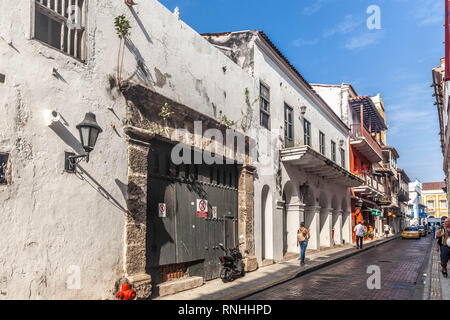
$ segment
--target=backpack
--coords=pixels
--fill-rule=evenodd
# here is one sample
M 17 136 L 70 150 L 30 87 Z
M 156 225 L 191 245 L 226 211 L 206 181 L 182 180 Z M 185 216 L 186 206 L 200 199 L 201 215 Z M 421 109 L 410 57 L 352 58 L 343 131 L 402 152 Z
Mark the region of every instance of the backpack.
M 444 243 L 445 237 L 445 232 L 446 232 L 445 228 L 443 228 L 440 230 L 443 235 L 437 239 L 437 244 L 440 246 L 445 245 Z M 450 238 L 447 239 L 447 243 L 446 245 L 449 246 L 448 241 L 449 243 Z
M 307 240 L 307 236 L 306 227 L 303 232 L 299 228 L 297 235 L 297 240 L 298 242 L 302 242 Z

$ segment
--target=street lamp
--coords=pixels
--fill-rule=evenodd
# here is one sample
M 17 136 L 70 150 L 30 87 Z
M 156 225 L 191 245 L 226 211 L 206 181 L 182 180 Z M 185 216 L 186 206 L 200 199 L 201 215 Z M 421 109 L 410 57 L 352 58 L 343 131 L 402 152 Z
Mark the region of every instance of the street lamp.
M 81 144 L 86 153 L 87 154 L 77 156 L 73 153 L 66 152 L 65 159 L 65 167 L 66 171 L 71 172 L 75 172 L 75 165 L 84 158 L 89 163 L 89 154 L 94 148 L 99 134 L 103 131 L 96 121 L 96 117 L 94 113 L 88 112 L 85 116 L 84 120 L 76 126 L 79 132 L 80 136 Z
M 307 110 L 307 107 L 304 105 L 300 107 L 301 112 L 301 116 L 302 118 L 305 114 Z
M 357 202 L 357 208 L 358 208 L 362 209 L 363 203 L 362 199 L 360 197 Z

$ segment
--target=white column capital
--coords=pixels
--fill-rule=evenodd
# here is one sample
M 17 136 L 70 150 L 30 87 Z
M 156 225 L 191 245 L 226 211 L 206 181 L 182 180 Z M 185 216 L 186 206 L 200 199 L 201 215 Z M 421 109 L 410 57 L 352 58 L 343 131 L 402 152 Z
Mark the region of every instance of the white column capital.
M 292 204 L 286 204 L 286 210 L 291 211 L 304 211 L 305 207 L 305 205 L 301 203 L 296 203 Z
M 306 210 L 304 211 L 310 213 L 313 212 L 319 212 L 321 208 L 320 206 L 306 206 L 304 210 Z
M 335 210 L 332 208 L 321 208 L 321 210 L 319 210 L 323 213 L 333 214 L 331 213 Z

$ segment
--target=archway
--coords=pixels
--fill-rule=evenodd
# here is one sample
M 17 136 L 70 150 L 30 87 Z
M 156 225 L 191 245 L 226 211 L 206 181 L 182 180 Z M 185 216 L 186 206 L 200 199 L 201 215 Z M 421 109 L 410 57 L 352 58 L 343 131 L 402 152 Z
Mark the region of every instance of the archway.
M 329 200 L 324 191 L 322 191 L 319 196 L 320 216 L 319 220 L 320 224 L 320 247 L 324 247 L 328 248 L 332 246 L 332 220 L 330 204 Z
M 333 195 L 331 202 L 332 214 L 332 240 L 331 242 L 332 246 L 339 245 L 342 243 L 342 212 L 340 208 L 339 202 L 336 196 L 337 195 Z
M 342 236 L 343 244 L 352 242 L 352 217 L 348 203 L 347 199 L 344 197 L 341 202 L 342 218 Z
M 262 247 L 261 255 L 262 253 L 261 259 L 273 259 L 273 238 L 272 227 L 273 229 L 272 216 L 273 211 L 272 208 L 272 197 L 269 186 L 265 185 L 262 189 L 262 193 L 261 198 L 262 199 L 261 206 L 261 249 Z
M 318 250 L 320 242 L 319 239 L 319 232 L 320 228 L 319 223 L 319 217 L 320 213 L 319 211 L 320 207 L 318 207 L 316 201 L 315 196 L 311 188 L 307 188 L 305 194 L 302 194 L 303 201 L 305 205 L 304 216 L 305 227 L 309 229 L 311 236 L 308 246 L 309 249 Z
M 299 227 L 299 223 L 300 219 L 299 215 L 300 201 L 295 188 L 291 182 L 287 182 L 284 188 L 283 195 L 283 199 L 285 202 L 283 214 L 283 256 L 287 253 L 294 253 L 298 251 L 297 244 L 297 231 Z

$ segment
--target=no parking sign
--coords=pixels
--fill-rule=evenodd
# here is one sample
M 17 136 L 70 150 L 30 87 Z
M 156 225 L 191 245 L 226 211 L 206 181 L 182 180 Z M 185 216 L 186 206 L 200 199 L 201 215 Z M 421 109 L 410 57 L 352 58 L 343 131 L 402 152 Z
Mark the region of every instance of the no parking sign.
M 201 199 L 197 199 L 197 217 L 203 218 L 207 218 L 208 216 L 208 201 L 206 200 Z
M 161 218 L 165 218 L 166 216 L 167 211 L 166 210 L 166 204 L 164 203 L 159 203 L 158 206 L 158 216 Z

